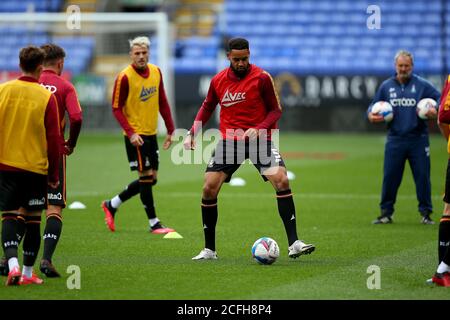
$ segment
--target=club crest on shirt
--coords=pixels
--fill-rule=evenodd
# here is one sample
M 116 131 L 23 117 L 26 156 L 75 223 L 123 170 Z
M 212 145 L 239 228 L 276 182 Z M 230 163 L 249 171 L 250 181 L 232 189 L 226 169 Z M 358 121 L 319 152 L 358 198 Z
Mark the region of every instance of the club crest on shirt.
M 157 90 L 156 91 L 156 86 L 151 86 L 153 87 L 146 88 L 143 86 L 141 90 L 140 96 L 140 100 L 144 102 L 145 101 L 146 101 L 150 98 L 155 94 Z
M 245 101 L 245 92 L 230 93 L 228 89 L 227 89 L 224 95 L 221 100 L 221 105 L 225 107 L 228 107 L 235 104 Z

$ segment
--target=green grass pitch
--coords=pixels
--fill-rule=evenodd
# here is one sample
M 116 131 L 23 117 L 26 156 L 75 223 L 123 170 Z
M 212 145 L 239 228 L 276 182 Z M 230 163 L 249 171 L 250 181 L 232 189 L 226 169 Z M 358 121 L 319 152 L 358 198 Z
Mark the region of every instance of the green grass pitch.
M 277 299 L 296 300 L 319 299 L 450 299 L 450 291 L 444 288 L 430 287 L 424 283 L 436 269 L 438 224 L 432 226 L 420 224 L 414 185 L 409 165 L 405 170 L 392 225 L 372 225 L 371 221 L 377 216 L 381 185 L 384 135 L 361 135 L 281 133 L 280 148 L 288 168 L 297 176 L 291 183 L 297 210 L 299 238 L 317 245 L 313 254 L 292 260 L 287 257 L 287 240 L 277 209 L 274 191 L 268 182 L 264 184 L 252 165 L 243 165 L 235 175 L 246 180 L 246 187 L 223 186 L 219 199 L 219 219 L 217 229 L 217 261 L 194 261 L 190 259 L 204 247 L 200 208 L 201 191 L 205 165 L 174 165 L 170 160 L 171 151 L 160 150 L 160 167 L 157 185 L 154 189 L 157 213 L 163 223 L 176 229 L 184 239 L 168 239 L 148 233 L 148 222 L 138 196 L 121 206 L 116 219 L 116 232 L 112 233 L 106 228 L 100 203 L 121 191 L 124 186 L 137 177 L 129 171 L 121 133 L 107 134 L 82 132 L 77 148 L 68 160 L 68 204 L 79 200 L 88 207 L 84 210 L 65 210 L 63 232 L 53 262 L 64 277 L 57 279 L 46 279 L 42 286 L 13 287 L 0 289 L 0 299 L 160 299 L 164 300 L 219 299 Z M 434 218 L 438 222 L 443 207 L 442 196 L 448 155 L 444 138 L 434 134 L 431 138 L 432 182 Z M 272 266 L 261 266 L 251 259 L 250 247 L 260 236 L 270 236 L 279 243 L 281 255 Z M 368 289 L 367 283 L 372 274 L 367 271 L 372 264 L 380 269 L 380 289 Z M 79 266 L 81 289 L 69 289 L 74 280 L 71 266 Z

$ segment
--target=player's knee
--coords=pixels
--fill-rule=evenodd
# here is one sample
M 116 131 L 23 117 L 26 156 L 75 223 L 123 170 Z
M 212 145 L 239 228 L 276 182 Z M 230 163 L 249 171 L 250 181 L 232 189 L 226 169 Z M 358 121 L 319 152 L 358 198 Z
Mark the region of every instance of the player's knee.
M 142 184 L 147 184 L 152 185 L 154 184 L 154 180 L 155 180 L 153 176 L 154 175 L 148 175 L 144 176 L 140 176 L 139 179 L 139 183 Z
M 45 211 L 47 220 L 50 216 L 55 216 L 61 220 L 62 220 L 62 207 L 54 205 L 49 205 L 46 211 Z
M 203 187 L 203 198 L 206 199 L 213 199 L 217 198 L 219 187 L 213 184 L 209 183 L 205 183 Z
M 287 190 L 290 188 L 289 183 L 287 176 L 283 175 L 281 175 L 275 179 L 273 183 L 274 186 L 277 191 L 280 191 Z
M 444 202 L 444 206 L 443 215 L 448 216 L 450 216 L 450 204 L 446 202 Z
M 50 218 L 56 218 L 62 221 L 62 216 L 61 211 L 57 212 L 59 211 L 46 211 L 46 219 L 48 220 Z
M 1 218 L 2 216 L 2 221 L 5 220 L 9 219 L 13 220 L 17 220 L 19 216 L 19 214 L 18 212 L 14 212 L 9 211 L 5 212 L 2 212 Z

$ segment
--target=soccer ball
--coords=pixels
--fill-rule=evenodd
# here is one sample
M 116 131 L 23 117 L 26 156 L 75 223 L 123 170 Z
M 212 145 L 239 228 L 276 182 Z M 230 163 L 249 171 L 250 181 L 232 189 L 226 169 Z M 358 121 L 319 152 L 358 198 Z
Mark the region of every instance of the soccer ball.
M 425 99 L 421 99 L 417 104 L 417 114 L 419 117 L 420 118 L 425 120 L 427 118 L 426 114 L 430 108 L 436 108 L 437 103 L 434 99 L 430 98 L 423 98 Z
M 255 241 L 251 249 L 253 258 L 260 264 L 267 265 L 274 263 L 279 256 L 279 247 L 276 241 L 268 237 L 262 237 Z
M 393 109 L 390 103 L 385 101 L 377 101 L 372 107 L 371 113 L 378 114 L 383 116 L 385 122 L 389 122 L 392 121 L 394 115 L 393 113 Z

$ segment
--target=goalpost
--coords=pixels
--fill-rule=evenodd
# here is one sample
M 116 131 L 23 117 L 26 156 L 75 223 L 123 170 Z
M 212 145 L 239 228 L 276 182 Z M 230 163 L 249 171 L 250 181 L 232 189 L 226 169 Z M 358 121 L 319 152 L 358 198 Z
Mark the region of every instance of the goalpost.
M 113 79 L 121 69 L 130 63 L 130 59 L 128 55 L 129 47 L 128 40 L 137 36 L 148 36 L 152 42 L 150 48 L 150 62 L 156 64 L 162 71 L 167 96 L 175 119 L 174 79 L 172 61 L 172 47 L 173 39 L 167 14 L 163 12 L 149 13 L 86 13 L 80 12 L 78 6 L 69 6 L 66 13 L 41 13 L 37 12 L 15 13 L 0 13 L 0 31 L 6 35 L 15 32 L 18 42 L 3 44 L 17 50 L 11 52 L 11 65 L 18 61 L 18 47 L 26 45 L 41 45 L 46 42 L 52 42 L 65 41 L 63 47 L 67 53 L 66 66 L 70 66 L 70 60 L 76 52 L 82 50 L 82 39 L 91 38 L 93 44 L 90 63 L 84 70 L 74 69 L 76 75 L 78 71 L 82 74 L 97 74 L 106 78 L 108 94 L 106 96 L 106 101 L 110 102 Z M 159 133 L 166 133 L 164 122 L 160 116 L 158 129 Z M 106 113 L 102 115 L 94 115 L 100 118 L 105 117 Z M 111 61 L 108 66 L 106 61 Z

